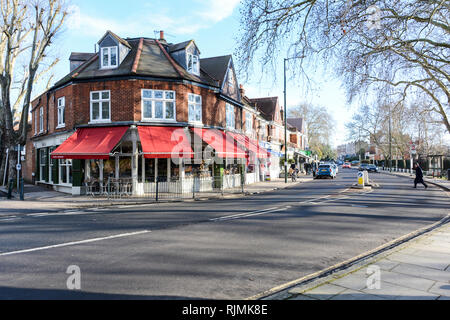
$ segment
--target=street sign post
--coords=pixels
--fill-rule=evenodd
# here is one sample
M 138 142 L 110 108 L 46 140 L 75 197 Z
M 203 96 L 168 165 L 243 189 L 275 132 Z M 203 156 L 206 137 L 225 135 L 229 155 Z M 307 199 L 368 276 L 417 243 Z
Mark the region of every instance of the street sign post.
M 357 175 L 358 187 L 359 188 L 364 188 L 365 182 L 364 175 L 363 171 L 359 171 Z
M 413 164 L 414 156 L 415 156 L 417 152 L 416 150 L 416 146 L 411 140 L 410 145 L 410 171 L 412 174 L 413 168 Z

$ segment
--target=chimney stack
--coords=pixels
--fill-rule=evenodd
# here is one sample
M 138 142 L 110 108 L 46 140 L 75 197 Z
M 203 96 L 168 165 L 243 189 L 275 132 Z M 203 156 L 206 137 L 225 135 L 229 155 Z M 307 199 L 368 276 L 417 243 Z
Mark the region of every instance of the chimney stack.
M 164 31 L 162 30 L 160 30 L 160 39 L 158 40 L 165 40 L 164 37 Z
M 245 95 L 245 91 L 243 86 L 244 85 L 240 84 L 240 90 L 239 88 L 242 97 L 243 96 Z

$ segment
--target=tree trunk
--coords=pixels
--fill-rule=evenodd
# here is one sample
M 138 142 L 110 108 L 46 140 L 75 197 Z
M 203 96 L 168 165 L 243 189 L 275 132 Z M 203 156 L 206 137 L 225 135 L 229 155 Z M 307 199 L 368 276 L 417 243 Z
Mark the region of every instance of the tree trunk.
M 6 164 L 6 149 L 2 144 L 2 148 L 0 150 L 1 159 L 0 160 L 0 185 L 3 185 L 3 181 Z
M 18 152 L 14 151 L 14 147 L 9 146 L 8 148 L 9 148 L 8 170 L 7 177 L 8 175 L 8 180 L 7 185 L 9 186 L 10 181 L 12 180 L 13 184 L 13 186 L 16 182 L 16 176 L 17 178 L 16 171 L 17 157 L 17 153 Z

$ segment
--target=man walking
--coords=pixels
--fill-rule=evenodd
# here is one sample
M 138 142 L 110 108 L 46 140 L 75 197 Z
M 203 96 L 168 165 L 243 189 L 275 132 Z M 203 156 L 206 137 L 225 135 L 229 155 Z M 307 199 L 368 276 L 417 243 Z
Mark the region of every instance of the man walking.
M 423 177 L 423 172 L 418 163 L 415 164 L 416 177 L 414 181 L 414 188 L 416 188 L 418 183 L 420 183 L 424 185 L 426 189 L 428 187 L 426 183 L 424 182 Z

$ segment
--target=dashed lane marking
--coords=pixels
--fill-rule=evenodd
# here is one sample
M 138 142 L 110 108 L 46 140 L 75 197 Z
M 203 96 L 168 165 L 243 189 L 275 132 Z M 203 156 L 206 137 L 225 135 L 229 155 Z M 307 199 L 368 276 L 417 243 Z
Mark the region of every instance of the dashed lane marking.
M 10 252 L 0 253 L 0 257 L 13 255 L 18 254 L 27 253 L 58 248 L 71 246 L 89 243 L 107 240 L 121 238 L 149 233 L 152 231 L 146 230 L 134 232 L 114 235 L 104 237 L 88 239 L 84 240 L 77 241 L 64 243 L 53 245 L 33 248 L 15 251 Z

